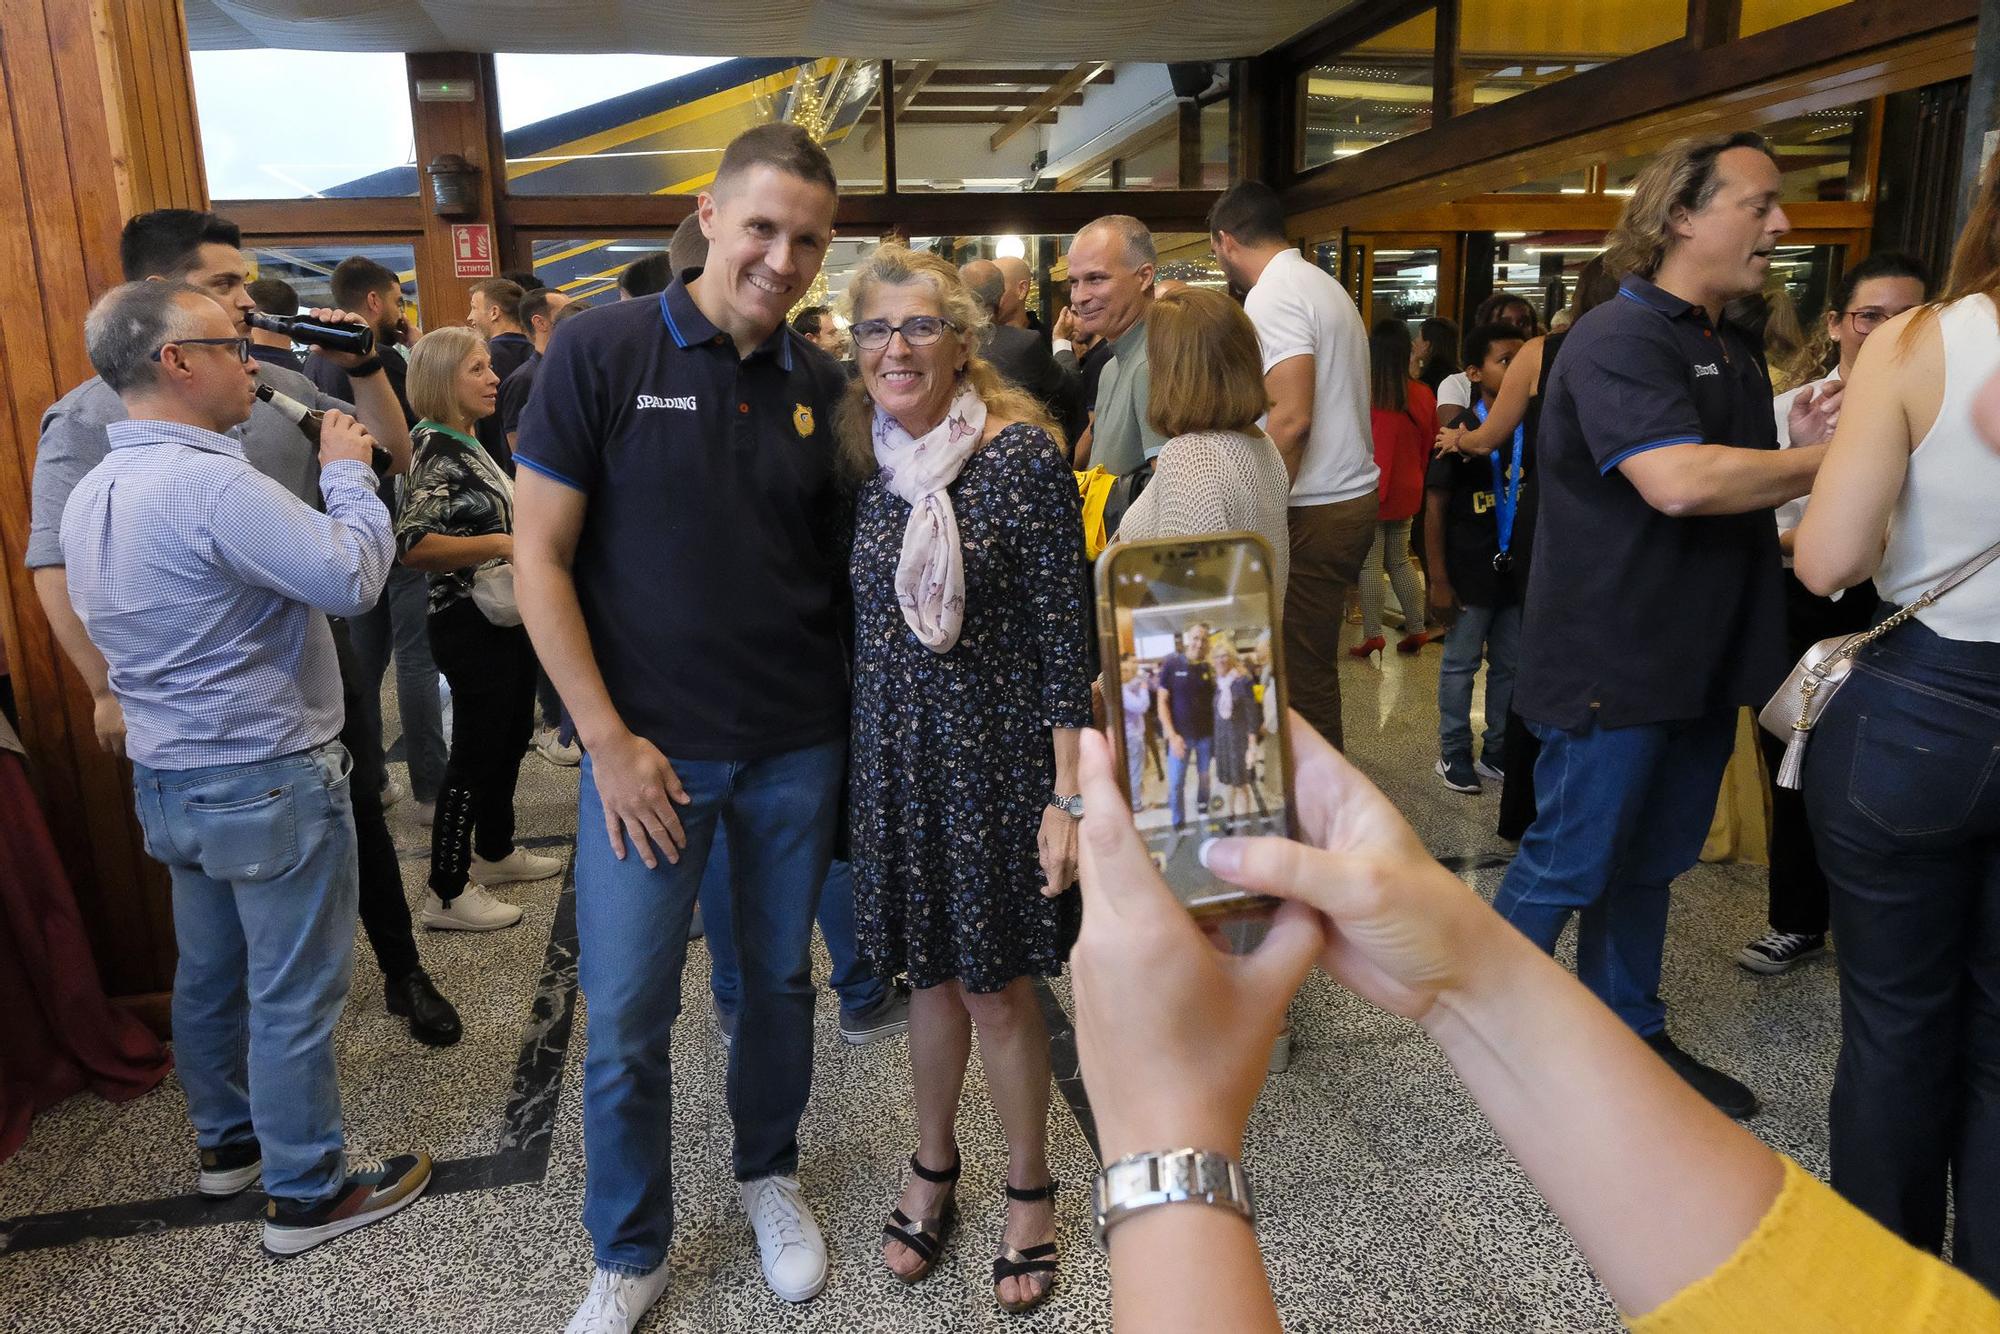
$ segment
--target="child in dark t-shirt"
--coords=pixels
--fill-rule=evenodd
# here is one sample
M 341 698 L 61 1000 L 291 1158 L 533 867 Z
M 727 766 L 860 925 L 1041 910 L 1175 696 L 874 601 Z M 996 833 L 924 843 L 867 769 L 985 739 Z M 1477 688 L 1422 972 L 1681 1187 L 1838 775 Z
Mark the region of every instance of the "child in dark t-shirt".
M 1518 652 L 1522 594 L 1526 586 L 1526 551 L 1515 546 L 1515 518 L 1520 514 L 1528 470 L 1524 432 L 1518 427 L 1511 440 L 1486 457 L 1446 453 L 1432 460 L 1426 478 L 1427 560 L 1432 608 L 1451 623 L 1439 677 L 1440 757 L 1435 770 L 1450 789 L 1465 793 L 1481 792 L 1481 778 L 1505 781 L 1504 735 Z M 1466 372 L 1478 395 L 1471 414 L 1483 421 L 1523 340 L 1513 326 L 1492 324 L 1475 328 L 1465 342 Z M 1487 666 L 1486 723 L 1480 756 L 1474 761 L 1470 715 L 1474 681 L 1483 655 Z

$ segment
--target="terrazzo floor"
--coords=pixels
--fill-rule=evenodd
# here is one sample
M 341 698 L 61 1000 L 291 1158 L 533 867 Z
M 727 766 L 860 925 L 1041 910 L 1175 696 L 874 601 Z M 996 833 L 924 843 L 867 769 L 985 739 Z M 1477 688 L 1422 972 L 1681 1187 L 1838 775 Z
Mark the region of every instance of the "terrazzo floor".
M 590 1276 L 590 1248 L 582 1226 L 581 1058 L 589 1020 L 580 996 L 566 1048 L 550 1014 L 572 999 L 563 965 L 565 877 L 509 891 L 527 914 L 518 929 L 482 935 L 418 932 L 425 963 L 465 1017 L 465 1039 L 441 1052 L 418 1047 L 382 1008 L 380 978 L 364 940 L 337 1039 L 349 1148 L 364 1157 L 421 1145 L 445 1165 L 431 1194 L 397 1218 L 285 1262 L 264 1256 L 251 1221 L 255 1191 L 219 1214 L 190 1201 L 192 1142 L 177 1081 L 119 1108 L 79 1095 L 42 1116 L 25 1148 L 0 1169 L 0 1328 L 45 1334 L 78 1331 L 472 1334 L 561 1330 Z M 1601 1331 L 1619 1327 L 1612 1304 L 1428 1040 L 1315 976 L 1294 1003 L 1294 1064 L 1267 1083 L 1250 1128 L 1246 1161 L 1261 1207 L 1260 1238 L 1287 1328 L 1294 1331 Z M 696 943 L 687 959 L 686 1010 L 674 1037 L 677 1226 L 669 1286 L 646 1332 L 1109 1330 L 1107 1274 L 1084 1218 L 1095 1159 L 1073 1106 L 1054 1100 L 1051 1151 L 1060 1197 L 1062 1269 L 1054 1300 L 1031 1317 L 1005 1317 L 993 1304 L 987 1270 L 1000 1230 L 1001 1137 L 975 1059 L 962 1110 L 962 1222 L 936 1273 L 914 1289 L 895 1283 L 876 1259 L 876 1234 L 915 1136 L 904 1042 L 843 1048 L 832 995 L 821 990 L 815 1086 L 802 1130 L 802 1179 L 832 1248 L 833 1279 L 817 1301 L 790 1308 L 767 1294 L 729 1176 L 723 1055 L 706 995 L 707 953 Z M 1826 1169 L 1825 1109 L 1839 1032 L 1834 970 L 1826 958 L 1776 980 L 1742 972 L 1731 956 L 1763 927 L 1763 868 L 1703 865 L 1676 885 L 1664 988 L 1683 1045 L 1747 1079 L 1765 1099 L 1753 1130 L 1818 1173 Z M 1465 798 L 1434 777 L 1437 648 L 1343 668 L 1349 750 L 1444 860 L 1490 897 L 1512 849 L 1492 834 L 1498 791 Z M 568 854 L 577 774 L 528 755 L 517 799 L 523 838 Z M 412 902 L 420 895 L 429 842 L 403 810 L 391 812 Z M 549 1072 L 540 1100 L 515 1097 L 525 1045 Z M 522 1125 L 545 1124 L 546 1137 L 520 1144 Z

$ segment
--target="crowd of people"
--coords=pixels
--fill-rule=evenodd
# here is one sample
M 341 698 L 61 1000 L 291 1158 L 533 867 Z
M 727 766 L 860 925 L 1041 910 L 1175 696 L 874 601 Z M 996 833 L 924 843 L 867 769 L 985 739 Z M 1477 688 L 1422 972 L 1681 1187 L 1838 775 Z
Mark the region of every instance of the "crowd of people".
M 515 784 L 530 750 L 579 771 L 574 901 L 590 1036 L 584 1066 L 585 1223 L 595 1262 L 569 1334 L 624 1334 L 663 1294 L 673 1225 L 671 1038 L 696 921 L 710 942 L 740 1197 L 772 1292 L 804 1303 L 828 1282 L 829 1255 L 798 1173 L 813 1059 L 812 932 L 826 936 L 848 1042 L 906 1033 L 916 1136 L 901 1183 L 886 1183 L 880 1263 L 915 1284 L 955 1239 L 960 1099 L 974 1039 L 1006 1144 L 993 1298 L 1010 1313 L 1045 1303 L 1061 1270 L 1047 1136 L 1052 1072 L 1036 981 L 1073 968 L 1079 1050 L 1106 1167 L 1094 1191 L 1120 1329 L 1277 1328 L 1237 1159 L 1268 1051 L 1310 966 L 1431 1034 L 1626 1311 L 1642 1328 L 1729 1328 L 1781 1301 L 1801 1328 L 1974 1328 L 2000 1314 L 2000 780 L 2000 573 L 1989 513 L 2000 475 L 1977 395 L 2000 370 L 2000 173 L 1986 186 L 1939 300 L 1913 261 L 1877 256 L 1846 275 L 1826 316 L 1825 372 L 1776 405 L 1753 309 L 1786 220 L 1776 159 L 1754 134 L 1679 143 L 1641 172 L 1619 227 L 1551 335 L 1529 302 L 1498 295 L 1470 326 L 1365 324 L 1346 290 L 1289 244 L 1278 194 L 1249 181 L 1220 196 L 1209 229 L 1230 293 L 1159 285 L 1154 238 L 1134 217 L 1099 218 L 1071 242 L 1069 303 L 1047 340 L 1028 322 L 1026 266 L 881 246 L 854 271 L 840 310 L 801 306 L 831 243 L 839 182 L 805 131 L 773 123 L 736 138 L 669 251 L 627 269 L 621 300 L 588 309 L 514 278 L 477 284 L 465 324 L 408 338 L 396 275 L 357 256 L 335 270 L 332 320 L 368 326 L 377 350 L 309 355 L 246 331 L 249 309 L 298 310 L 284 284 L 247 283 L 239 231 L 216 215 L 164 209 L 127 224 L 123 276 L 86 322 L 93 378 L 47 410 L 34 478 L 33 579 L 63 648 L 92 691 L 99 740 L 130 757 L 147 851 L 170 869 L 178 942 L 173 1024 L 205 1196 L 265 1188 L 264 1246 L 292 1255 L 408 1207 L 432 1173 L 421 1149 L 361 1163 L 345 1155 L 331 1029 L 348 997 L 357 916 L 417 1039 L 455 1042 L 461 1022 L 422 967 L 385 810 L 404 799 L 432 837 L 419 923 L 438 932 L 508 929 L 522 914 L 491 891 L 563 869 L 514 839 Z M 1844 1033 L 1831 1113 L 1833 1193 L 1735 1127 L 1757 1097 L 1669 1036 L 1660 982 L 1670 884 L 1699 854 L 1742 708 L 1768 700 L 1801 643 L 1912 607 L 1865 650 L 1812 733 L 1772 865 L 1771 933 L 1745 949 L 1745 966 L 1778 972 L 1836 939 Z M 1503 783 L 1521 844 L 1491 907 L 1432 859 L 1401 816 L 1340 754 L 1344 605 L 1359 590 L 1363 654 L 1381 651 L 1385 579 L 1413 653 L 1443 624 L 1438 775 L 1456 792 Z M 1100 663 L 1086 521 L 1125 541 L 1250 531 L 1273 556 L 1269 604 L 1157 627 L 1147 651 Z M 1287 901 L 1253 952 L 1220 951 L 1166 889 L 1159 868 L 1183 847 L 1214 877 Z M 394 658 L 409 792 L 385 778 L 381 685 Z M 1285 797 L 1277 740 L 1295 757 L 1296 840 L 1269 836 Z M 1485 733 L 1473 752 L 1473 683 L 1485 663 Z M 1550 958 L 1574 919 L 1577 977 Z M 1116 774 L 1101 728 L 1121 729 L 1127 768 Z

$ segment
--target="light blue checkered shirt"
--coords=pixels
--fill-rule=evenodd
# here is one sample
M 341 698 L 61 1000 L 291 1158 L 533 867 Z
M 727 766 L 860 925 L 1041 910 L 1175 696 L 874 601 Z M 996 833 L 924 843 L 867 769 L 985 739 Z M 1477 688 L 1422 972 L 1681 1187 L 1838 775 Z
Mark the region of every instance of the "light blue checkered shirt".
M 237 440 L 198 428 L 160 421 L 119 421 L 106 425 L 110 453 L 74 489 L 62 515 L 61 540 L 71 602 L 108 665 L 110 683 L 124 710 L 129 758 L 152 768 L 174 770 L 258 761 L 312 749 L 336 737 L 344 720 L 340 676 L 326 615 L 355 616 L 375 605 L 396 552 L 391 525 L 368 464 L 338 460 L 319 473 L 326 512 L 322 514 L 249 465 Z

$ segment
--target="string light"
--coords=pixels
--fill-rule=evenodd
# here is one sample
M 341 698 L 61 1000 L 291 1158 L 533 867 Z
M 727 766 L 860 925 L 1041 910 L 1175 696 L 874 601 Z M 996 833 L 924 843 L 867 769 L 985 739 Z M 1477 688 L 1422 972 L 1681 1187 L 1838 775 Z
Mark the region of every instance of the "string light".
M 824 143 L 828 128 L 820 77 L 816 65 L 804 65 L 799 67 L 787 116 L 787 120 L 803 129 L 817 143 Z

